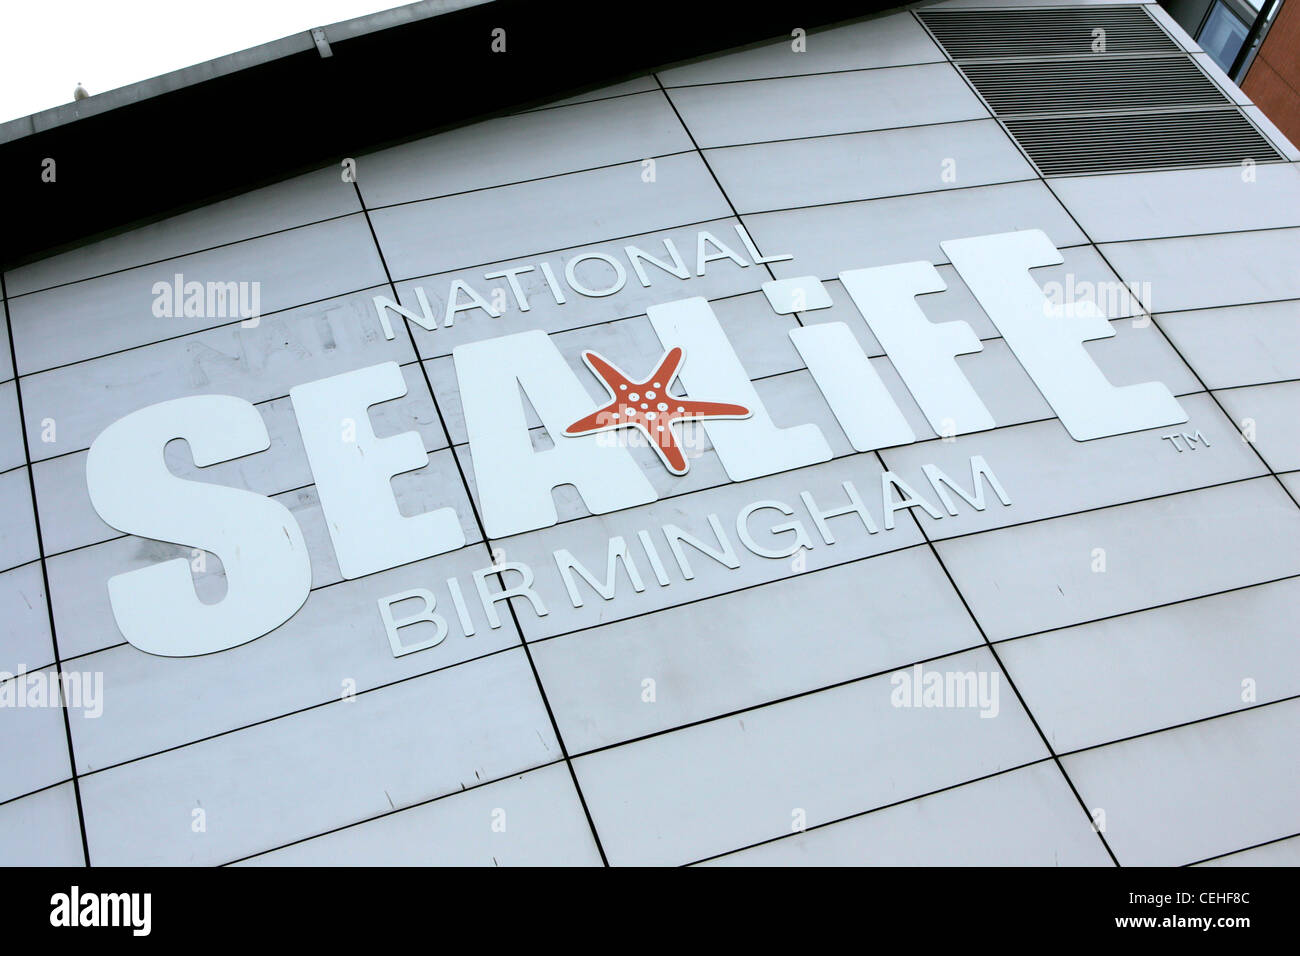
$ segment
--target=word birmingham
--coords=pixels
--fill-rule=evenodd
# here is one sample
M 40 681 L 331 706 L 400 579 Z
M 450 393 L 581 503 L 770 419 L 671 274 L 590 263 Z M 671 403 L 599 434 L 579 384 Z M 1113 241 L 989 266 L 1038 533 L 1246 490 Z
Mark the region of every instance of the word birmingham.
M 609 403 L 594 410 L 586 389 L 546 334 L 535 330 L 462 345 L 452 350 L 485 531 L 493 540 L 553 525 L 558 519 L 552 489 L 572 484 L 591 513 L 603 514 L 653 502 L 659 496 L 627 447 L 601 440 L 606 429 L 630 427 L 649 437 L 669 471 L 682 475 L 688 466 L 673 435 L 674 422 L 699 419 L 730 481 L 743 481 L 828 461 L 833 456 L 825 434 L 815 425 L 775 426 L 706 299 L 688 298 L 650 307 L 647 315 L 665 350 L 658 364 L 625 374 L 592 352 L 584 357 L 610 391 Z M 186 439 L 199 468 L 262 451 L 271 445 L 265 423 L 252 403 L 234 396 L 204 395 L 171 400 L 141 409 L 108 426 L 91 445 L 86 465 L 89 497 L 103 521 L 126 533 L 202 548 L 222 559 L 228 595 L 215 605 L 199 602 L 186 560 L 175 559 L 114 576 L 107 582 L 114 615 L 125 638 L 139 649 L 166 656 L 188 656 L 228 649 L 266 634 L 292 617 L 309 596 L 312 570 L 301 528 L 281 503 L 244 490 L 179 479 L 164 464 L 163 449 L 172 439 Z M 391 487 L 392 476 L 424 467 L 429 459 L 416 431 L 379 439 L 369 425 L 368 407 L 406 394 L 399 365 L 388 362 L 294 387 L 289 392 L 341 572 L 349 580 L 459 549 L 466 544 L 460 518 L 450 506 L 407 518 L 400 514 Z M 1044 233 L 1032 230 L 943 242 L 947 257 L 1071 435 L 1079 441 L 1184 422 L 1188 416 L 1160 382 L 1114 387 L 1093 362 L 1082 343 L 1115 334 L 1102 312 L 1085 304 L 1065 316 L 1048 309 L 1029 269 L 1063 262 Z M 917 304 L 917 296 L 947 288 L 931 262 L 913 262 L 841 272 L 838 277 L 936 433 L 945 436 L 988 430 L 996 423 L 954 359 L 983 349 L 967 322 L 932 323 Z M 860 452 L 915 442 L 913 431 L 846 324 L 833 322 L 792 329 L 791 338 L 853 448 Z M 828 307 L 829 299 L 816 277 L 768 282 L 763 288 L 778 314 Z M 553 440 L 553 448 L 534 450 L 521 389 Z M 672 393 L 676 381 L 691 398 Z
M 624 579 L 638 595 L 647 591 L 647 577 L 661 589 L 679 581 L 693 581 L 701 573 L 711 577 L 740 569 L 750 554 L 766 559 L 787 559 L 790 574 L 808 569 L 807 552 L 824 547 L 860 548 L 865 537 L 896 530 L 896 513 L 919 507 L 936 520 L 946 513 L 899 475 L 885 470 L 878 479 L 878 509 L 870 505 L 853 480 L 843 480 L 833 494 L 843 502 L 824 507 L 830 500 L 824 491 L 801 490 L 788 501 L 766 498 L 745 504 L 725 525 L 716 513 L 706 514 L 707 529 L 698 536 L 671 522 L 608 538 L 596 555 L 595 565 L 603 571 L 603 578 L 581 563 L 567 547 L 551 551 L 555 574 L 575 609 L 586 605 L 579 580 L 606 601 L 615 600 Z M 438 595 L 425 588 L 416 588 L 379 599 L 378 606 L 394 657 L 439 645 L 450 632 L 449 616 L 437 615 Z M 484 615 L 493 629 L 502 626 L 495 604 L 514 597 L 519 611 L 527 607 L 539 619 L 550 613 L 540 588 L 534 588 L 537 572 L 550 573 L 549 566 L 536 570 L 527 563 L 503 561 L 473 572 L 473 581 Z M 959 513 L 953 492 L 976 511 L 986 510 L 986 484 L 1004 507 L 1012 501 L 983 457 L 973 455 L 969 460 L 973 491 L 968 493 L 958 481 L 930 463 L 920 469 L 930 489 L 951 516 Z M 476 629 L 464 596 L 466 590 L 457 577 L 445 578 L 445 590 L 464 637 L 474 637 Z M 398 637 L 401 628 L 431 623 L 435 634 L 424 640 L 408 644 Z M 394 606 L 417 599 L 424 606 L 402 618 L 393 617 Z M 490 593 L 485 580 L 497 574 L 504 585 L 511 572 L 510 586 Z M 845 519 L 832 529 L 829 519 Z

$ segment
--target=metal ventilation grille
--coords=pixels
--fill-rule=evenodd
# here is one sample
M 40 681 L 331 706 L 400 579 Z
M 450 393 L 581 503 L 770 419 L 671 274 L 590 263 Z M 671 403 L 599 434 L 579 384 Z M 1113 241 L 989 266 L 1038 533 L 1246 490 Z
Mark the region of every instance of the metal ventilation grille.
M 1007 114 L 1124 110 L 1189 106 L 1228 105 L 1230 101 L 1189 58 L 1169 56 L 1027 62 L 971 63 L 960 67 L 993 110 L 1000 115 Z
M 1085 173 L 1240 164 L 1246 158 L 1262 163 L 1282 159 L 1269 143 L 1236 108 L 1210 111 L 1008 119 L 1003 123 L 1037 165 L 1044 176 L 1073 175 Z
M 1104 31 L 1105 53 L 1179 52 L 1179 48 L 1140 6 L 1091 6 L 1074 8 L 999 10 L 950 10 L 918 11 L 918 16 L 954 59 L 1036 55 L 1077 55 L 1095 53 L 1096 30 Z
M 1257 162 L 1280 162 L 1284 159 L 1253 124 L 1139 4 L 1123 5 L 985 10 L 924 10 L 915 13 L 1044 177 L 1237 164 L 1248 158 Z

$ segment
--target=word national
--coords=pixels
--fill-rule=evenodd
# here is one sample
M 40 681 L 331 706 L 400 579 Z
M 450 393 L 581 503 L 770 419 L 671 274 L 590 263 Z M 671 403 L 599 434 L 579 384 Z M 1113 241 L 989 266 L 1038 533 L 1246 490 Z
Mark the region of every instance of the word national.
M 490 289 L 486 298 L 467 280 L 456 278 L 449 281 L 446 295 L 442 298 L 442 327 L 453 327 L 458 313 L 477 310 L 491 318 L 500 318 L 511 304 L 519 312 L 531 311 L 530 292 L 564 306 L 569 300 L 566 290 L 581 297 L 600 298 L 617 294 L 627 285 L 629 270 L 642 287 L 651 288 L 653 278 L 674 277 L 680 280 L 706 276 L 709 263 L 726 259 L 741 267 L 793 259 L 790 255 L 762 256 L 743 225 L 734 225 L 741 252 L 708 230 L 697 230 L 694 248 L 688 250 L 689 262 L 671 237 L 665 239 L 655 254 L 635 245 L 623 245 L 619 255 L 593 251 L 583 252 L 565 261 L 561 267 L 562 283 L 549 260 L 482 274 L 485 282 L 504 279 L 506 284 L 489 287 L 479 283 L 479 288 Z M 391 339 L 395 336 L 388 311 L 398 313 L 429 332 L 440 327 L 425 287 L 417 285 L 412 289 L 421 311 L 409 310 L 386 296 L 376 295 L 372 300 L 386 338 Z

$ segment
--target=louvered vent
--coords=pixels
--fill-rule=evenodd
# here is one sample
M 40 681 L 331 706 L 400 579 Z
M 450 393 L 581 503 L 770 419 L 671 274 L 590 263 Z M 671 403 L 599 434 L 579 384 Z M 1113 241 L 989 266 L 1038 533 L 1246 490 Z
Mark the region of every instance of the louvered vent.
M 1129 57 L 1098 60 L 1059 60 L 1017 63 L 965 63 L 961 67 L 993 111 L 1000 115 L 1221 105 L 1229 105 L 1230 101 L 1187 56 Z
M 1271 146 L 1237 110 L 1225 110 L 1109 116 L 1010 118 L 1004 124 L 1046 176 L 1073 175 L 1096 172 L 1237 164 L 1248 158 L 1258 162 L 1272 162 L 1280 158 Z
M 1248 158 L 1260 163 L 1284 161 L 1257 128 L 1141 6 L 1098 6 L 1007 10 L 921 10 L 917 15 L 1044 176 L 1239 164 Z
M 950 10 L 918 11 L 920 18 L 954 59 L 1034 55 L 1077 55 L 1093 53 L 1098 30 L 1104 31 L 1105 49 L 1110 53 L 1179 52 L 1178 46 L 1139 6 L 1094 6 L 1078 8 L 991 10 Z

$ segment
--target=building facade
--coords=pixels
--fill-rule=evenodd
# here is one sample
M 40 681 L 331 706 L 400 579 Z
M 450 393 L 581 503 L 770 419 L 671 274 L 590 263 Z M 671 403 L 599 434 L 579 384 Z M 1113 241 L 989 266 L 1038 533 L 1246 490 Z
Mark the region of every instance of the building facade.
M 744 865 L 818 864 L 1241 865 L 1300 862 L 1300 652 L 1294 625 L 1300 573 L 1300 153 L 1157 4 L 948 1 L 781 35 L 377 150 L 4 269 L 6 348 L 0 373 L 0 677 L 0 863 L 83 865 L 227 864 Z

